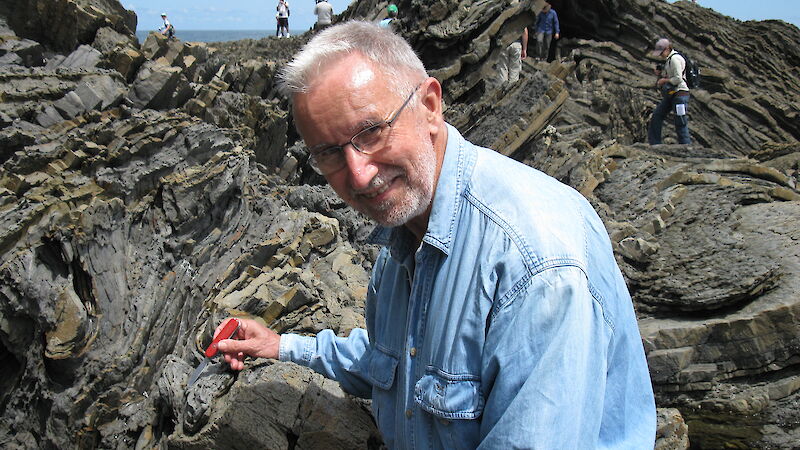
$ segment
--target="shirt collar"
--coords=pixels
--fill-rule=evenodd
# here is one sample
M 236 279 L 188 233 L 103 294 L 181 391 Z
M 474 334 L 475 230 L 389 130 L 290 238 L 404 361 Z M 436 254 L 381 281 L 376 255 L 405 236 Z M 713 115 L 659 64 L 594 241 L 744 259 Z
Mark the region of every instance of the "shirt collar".
M 422 241 L 436 248 L 449 255 L 452 244 L 454 231 L 456 227 L 458 208 L 463 198 L 462 194 L 465 189 L 468 171 L 474 163 L 475 152 L 467 152 L 467 142 L 454 126 L 446 123 L 448 134 L 444 158 L 436 187 L 427 229 Z M 368 242 L 389 247 L 393 258 L 403 261 L 410 251 L 417 250 L 411 247 L 414 240 L 410 232 L 403 226 L 389 228 L 378 226 L 370 236 Z

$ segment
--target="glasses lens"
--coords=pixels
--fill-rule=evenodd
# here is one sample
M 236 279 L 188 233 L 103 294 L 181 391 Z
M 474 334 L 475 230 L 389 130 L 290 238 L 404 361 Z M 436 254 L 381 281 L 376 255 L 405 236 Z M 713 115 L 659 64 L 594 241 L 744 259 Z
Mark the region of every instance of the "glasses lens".
M 351 140 L 352 144 L 362 153 L 369 154 L 381 148 L 381 138 L 385 135 L 384 131 L 389 125 L 385 122 L 381 122 L 381 123 L 371 126 L 357 133 Z
M 330 147 L 317 152 L 313 152 L 310 157 L 310 164 L 317 172 L 324 175 L 338 170 L 345 165 L 345 161 L 341 147 L 336 146 L 334 147 Z

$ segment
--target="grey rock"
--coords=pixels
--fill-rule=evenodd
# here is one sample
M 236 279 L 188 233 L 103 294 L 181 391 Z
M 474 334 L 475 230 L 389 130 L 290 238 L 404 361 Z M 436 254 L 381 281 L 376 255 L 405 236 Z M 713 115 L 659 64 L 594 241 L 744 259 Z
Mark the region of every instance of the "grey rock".
M 103 54 L 109 54 L 121 48 L 128 47 L 139 48 L 138 40 L 133 35 L 120 33 L 109 27 L 104 27 L 97 30 L 94 40 L 91 45 Z
M 58 67 L 75 68 L 90 68 L 97 67 L 103 55 L 96 49 L 88 45 L 81 45 L 74 51 L 67 56 L 64 60 L 59 63 Z
M 56 109 L 53 105 L 46 105 L 43 109 L 36 117 L 36 122 L 40 125 L 44 127 L 49 127 L 56 124 L 61 122 L 64 120 L 60 113 Z
M 1 441 L 11 448 L 224 448 L 236 436 L 257 448 L 377 448 L 380 444 L 365 403 L 345 396 L 335 384 L 297 366 L 257 360 L 236 375 L 214 360 L 196 386 L 184 386 L 219 321 L 231 314 L 254 318 L 276 330 L 312 334 L 329 327 L 342 336 L 364 323 L 364 295 L 377 248 L 365 242 L 374 225 L 347 206 L 306 164 L 307 151 L 289 122 L 287 101 L 277 96 L 272 79 L 279 68 L 310 36 L 203 45 L 151 36 L 139 50 L 119 4 L 102 0 L 12 2 L 0 4 L 0 31 L 12 5 L 17 13 L 3 33 L 5 44 L 27 38 L 39 43 L 48 62 L 44 67 L 25 67 L 18 53 L 5 50 L 11 64 L 0 67 L 0 353 Z M 789 448 L 797 441 L 798 283 L 797 224 L 800 174 L 796 98 L 797 29 L 778 22 L 735 22 L 697 5 L 640 0 L 574 1 L 559 9 L 565 38 L 560 41 L 564 61 L 524 64 L 520 82 L 500 87 L 491 80 L 495 56 L 531 22 L 537 2 L 400 2 L 399 29 L 443 82 L 447 120 L 476 142 L 496 148 L 569 184 L 589 199 L 605 222 L 621 268 L 633 295 L 659 407 L 658 448 L 686 448 L 686 437 L 700 447 Z M 692 97 L 692 146 L 675 145 L 665 125 L 666 144 L 652 147 L 640 144 L 655 97 L 646 46 L 666 31 L 703 66 L 704 86 Z M 379 19 L 386 6 L 374 0 L 360 0 L 341 16 Z M 79 44 L 90 44 L 102 55 L 97 63 L 62 64 Z M 750 65 L 743 61 L 751 44 L 763 49 Z
M 69 52 L 75 49 L 78 45 L 91 43 L 98 29 L 105 27 L 111 27 L 122 33 L 133 35 L 136 28 L 136 16 L 134 12 L 124 9 L 118 1 L 100 1 L 70 0 L 64 1 L 42 0 L 7 0 L 0 5 L 0 13 L 6 20 L 7 25 L 18 36 L 36 41 L 51 49 Z
M 139 50 L 138 40 L 133 36 L 119 33 L 108 27 L 104 27 L 98 30 L 92 46 L 101 52 L 103 56 L 102 66 L 117 70 L 127 81 L 133 81 L 136 72 L 144 61 L 144 57 Z
M 208 397 L 209 407 L 204 412 L 213 418 L 206 426 L 189 430 L 185 428 L 169 437 L 168 447 L 184 449 L 216 447 L 221 448 L 287 448 L 292 445 L 301 448 L 377 448 L 378 439 L 370 417 L 360 403 L 347 397 L 336 384 L 312 372 L 289 363 L 268 364 L 258 365 L 243 373 L 231 387 L 228 396 L 229 401 L 223 402 Z M 186 405 L 195 401 L 190 396 Z M 211 387 L 212 392 L 219 387 Z M 347 416 L 346 422 L 340 419 Z
M 53 103 L 53 107 L 66 119 L 70 119 L 79 115 L 91 108 L 84 104 L 81 97 L 74 91 L 72 91 Z M 94 99 L 88 99 L 91 100 L 96 100 L 99 104 L 99 98 L 93 95 Z
M 21 65 L 25 64 L 21 56 L 15 53 L 6 53 L 0 57 L 0 66 Z
M 21 64 L 28 67 L 44 65 L 43 53 L 43 49 L 40 44 L 34 41 L 27 39 L 18 40 L 10 39 L 0 43 L 0 54 L 7 62 L 14 58 L 8 54 L 16 54 L 21 62 L 16 64 Z
M 167 108 L 177 88 L 181 82 L 181 69 L 156 62 L 148 61 L 140 69 L 127 97 L 136 108 L 149 108 L 156 109 Z

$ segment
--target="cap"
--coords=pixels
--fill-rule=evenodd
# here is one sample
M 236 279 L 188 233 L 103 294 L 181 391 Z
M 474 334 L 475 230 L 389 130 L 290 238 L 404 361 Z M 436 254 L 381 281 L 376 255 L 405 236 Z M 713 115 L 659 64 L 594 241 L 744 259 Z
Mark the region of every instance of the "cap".
M 161 16 L 167 16 L 167 15 L 164 11 L 163 13 L 162 11 Z
M 664 50 L 670 46 L 670 42 L 668 39 L 664 38 L 660 38 L 656 43 L 654 49 L 651 53 L 652 56 L 659 56 Z
M 389 4 L 387 8 L 388 13 L 389 12 L 393 12 L 397 13 L 398 11 L 398 7 L 394 4 Z

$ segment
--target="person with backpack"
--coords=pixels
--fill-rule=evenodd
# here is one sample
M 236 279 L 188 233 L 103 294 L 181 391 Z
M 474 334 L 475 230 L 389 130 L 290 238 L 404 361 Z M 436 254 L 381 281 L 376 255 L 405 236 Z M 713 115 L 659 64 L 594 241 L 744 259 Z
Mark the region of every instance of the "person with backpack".
M 686 77 L 687 59 L 680 53 L 674 50 L 669 40 L 661 37 L 655 44 L 655 49 L 651 52 L 651 56 L 663 59 L 665 63 L 656 67 L 657 85 L 662 95 L 662 99 L 654 111 L 648 127 L 648 141 L 650 145 L 661 144 L 662 126 L 664 120 L 670 112 L 674 113 L 674 122 L 679 144 L 691 144 L 688 123 L 688 105 L 690 97 L 690 92 Z
M 163 21 L 163 26 L 159 30 L 161 34 L 167 36 L 168 39 L 173 38 L 175 33 L 174 31 L 174 27 L 167 18 L 167 14 L 165 12 L 161 12 L 161 17 Z
M 379 22 L 379 26 L 385 28 L 389 28 L 394 21 L 396 20 L 399 13 L 398 7 L 394 3 L 390 3 L 387 8 L 387 17 L 383 19 Z

